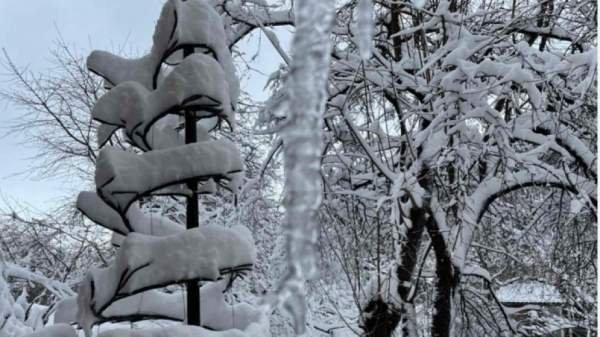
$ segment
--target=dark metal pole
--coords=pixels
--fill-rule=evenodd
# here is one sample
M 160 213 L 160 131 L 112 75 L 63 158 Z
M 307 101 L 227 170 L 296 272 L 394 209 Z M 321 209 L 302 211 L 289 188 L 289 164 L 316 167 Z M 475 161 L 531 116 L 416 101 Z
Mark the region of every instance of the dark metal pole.
M 186 281 L 187 295 L 187 321 L 188 325 L 201 326 L 200 295 L 199 280 Z M 192 195 L 187 198 L 186 215 L 186 228 L 190 229 L 199 227 L 198 197 L 197 192 L 198 181 L 195 179 L 191 179 L 186 183 L 188 188 L 192 191 Z M 185 117 L 185 143 L 188 144 L 197 142 L 197 138 L 196 119 L 193 111 L 186 110 L 184 115 Z M 183 56 L 184 58 L 194 53 L 194 47 L 185 47 L 183 50 Z

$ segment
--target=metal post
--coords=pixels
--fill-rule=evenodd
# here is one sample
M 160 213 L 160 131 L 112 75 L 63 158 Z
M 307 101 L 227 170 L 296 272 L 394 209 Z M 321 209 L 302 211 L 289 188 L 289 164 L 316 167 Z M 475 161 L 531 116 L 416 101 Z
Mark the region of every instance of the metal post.
M 188 325 L 201 326 L 200 293 L 199 280 L 186 281 L 187 295 L 187 321 Z M 191 179 L 186 183 L 192 194 L 187 198 L 186 213 L 186 229 L 190 229 L 199 227 L 198 197 L 197 192 L 198 181 L 195 179 Z M 185 143 L 188 144 L 197 142 L 197 138 L 196 119 L 193 111 L 186 110 L 184 114 L 185 118 Z M 183 56 L 184 58 L 194 53 L 194 47 L 185 47 L 183 50 Z

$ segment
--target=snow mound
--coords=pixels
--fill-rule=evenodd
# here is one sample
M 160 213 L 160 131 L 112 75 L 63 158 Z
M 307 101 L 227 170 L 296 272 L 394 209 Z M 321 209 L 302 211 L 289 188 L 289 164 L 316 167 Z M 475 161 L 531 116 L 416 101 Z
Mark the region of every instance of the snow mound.
M 111 87 L 127 81 L 134 81 L 149 89 L 157 88 L 161 66 L 165 62 L 172 64 L 181 59 L 182 49 L 188 47 L 193 47 L 196 51 L 200 51 L 208 54 L 215 58 L 225 72 L 229 88 L 229 92 L 232 102 L 236 102 L 239 95 L 239 82 L 236 76 L 232 58 L 226 43 L 227 40 L 221 18 L 214 8 L 207 1 L 197 0 L 170 0 L 165 3 L 156 25 L 153 40 L 153 45 L 149 54 L 139 58 L 131 59 L 124 58 L 105 51 L 92 51 L 87 60 L 87 65 L 89 70 L 104 78 Z
M 195 54 L 188 57 L 173 69 L 159 86 L 154 91 L 150 91 L 138 82 L 129 81 L 121 83 L 100 98 L 94 107 L 92 114 L 93 118 L 99 122 L 114 126 L 103 129 L 98 139 L 100 145 L 107 141 L 111 134 L 119 128 L 124 127 L 127 135 L 135 145 L 144 150 L 159 149 L 184 144 L 183 137 L 173 130 L 173 125 L 163 125 L 157 130 L 151 128 L 159 120 L 168 114 L 182 114 L 185 110 L 193 111 L 198 119 L 217 116 L 232 126 L 233 120 L 230 99 L 224 73 L 216 61 L 210 57 L 202 54 Z M 200 139 L 208 138 L 207 132 L 200 128 Z
M 206 226 L 188 230 L 177 234 L 161 237 L 157 237 L 134 233 L 129 234 L 124 240 L 112 265 L 106 268 L 98 268 L 90 270 L 80 285 L 78 292 L 78 323 L 88 331 L 92 325 L 102 320 L 103 313 L 114 301 L 152 289 L 196 279 L 210 281 L 218 280 L 222 275 L 245 271 L 251 268 L 255 260 L 255 250 L 253 241 L 249 241 L 249 231 L 244 227 L 236 227 L 229 229 L 217 226 Z
M 137 204 L 132 205 L 128 210 L 124 218 L 108 205 L 94 192 L 83 191 L 78 196 L 76 206 L 84 215 L 99 225 L 122 235 L 126 235 L 131 232 L 135 232 L 149 235 L 162 236 L 173 234 L 183 231 L 184 227 L 177 223 L 163 216 L 156 214 L 149 214 L 143 213 Z
M 78 337 L 77 333 L 74 328 L 69 325 L 64 323 L 60 323 L 42 328 L 32 333 L 26 335 L 23 337 Z
M 186 309 L 184 301 L 185 292 L 166 293 L 158 290 L 152 290 L 122 299 L 111 304 L 102 314 L 102 321 L 114 321 L 139 319 L 156 318 L 184 321 Z M 219 331 L 234 329 L 245 330 L 253 324 L 259 324 L 263 315 L 261 311 L 245 303 L 231 305 L 226 302 L 223 292 L 228 284 L 224 281 L 207 284 L 201 287 L 201 312 L 202 326 Z
M 63 323 L 70 324 L 76 322 L 77 318 L 77 296 L 73 296 L 59 301 L 55 306 L 54 319 L 54 323 Z
M 105 331 L 99 334 L 98 337 L 251 337 L 239 330 L 217 331 L 212 331 L 201 327 L 191 326 L 176 326 L 174 327 L 169 327 L 138 330 L 120 329 L 116 329 Z
M 228 176 L 233 173 L 242 171 L 243 165 L 238 149 L 234 144 L 227 140 L 222 139 L 188 144 L 174 148 L 152 151 L 140 155 L 111 147 L 106 147 L 102 149 L 98 157 L 95 178 L 98 194 L 107 204 L 121 214 L 125 214 L 132 203 L 140 197 L 167 186 L 183 182 L 189 179 L 198 179 L 206 181 L 211 178 L 218 180 L 223 179 L 232 179 Z

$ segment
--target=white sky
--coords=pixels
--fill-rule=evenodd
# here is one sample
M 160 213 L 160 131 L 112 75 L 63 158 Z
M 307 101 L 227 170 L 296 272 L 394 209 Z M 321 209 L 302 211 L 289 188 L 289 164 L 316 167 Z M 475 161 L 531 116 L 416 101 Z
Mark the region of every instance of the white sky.
M 26 66 L 34 72 L 45 71 L 49 69 L 50 52 L 59 33 L 67 43 L 81 50 L 84 55 L 93 49 L 117 50 L 124 49 L 129 54 L 141 54 L 150 49 L 155 24 L 164 0 L 0 0 L 0 45 L 20 68 Z M 66 177 L 40 180 L 25 174 L 34 162 L 31 158 L 35 153 L 35 149 L 27 147 L 19 137 L 12 136 L 0 139 L 0 208 L 3 201 L 19 202 L 43 211 L 49 210 L 67 196 L 71 196 L 77 189 L 77 182 L 71 181 Z M 250 65 L 267 74 L 277 69 L 281 61 L 264 37 L 260 45 L 260 54 Z M 257 74 L 242 83 L 242 89 L 249 92 L 258 99 L 264 98 L 265 94 L 262 90 L 266 79 L 264 75 Z M 10 119 L 19 118 L 20 110 L 0 100 L 0 135 Z M 258 51 L 256 32 L 253 39 L 240 46 L 249 58 Z M 8 86 L 4 70 L 0 68 L 0 89 L 5 90 Z M 288 45 L 290 34 L 284 34 L 283 44 Z

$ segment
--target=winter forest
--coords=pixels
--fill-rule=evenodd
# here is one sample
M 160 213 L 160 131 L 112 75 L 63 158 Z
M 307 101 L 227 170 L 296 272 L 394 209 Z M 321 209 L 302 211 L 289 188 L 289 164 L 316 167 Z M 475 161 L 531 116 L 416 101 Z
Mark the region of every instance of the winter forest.
M 0 190 L 0 337 L 360 337 L 597 336 L 597 1 L 587 0 L 160 0 L 157 14 L 146 18 L 143 10 L 123 13 L 113 19 L 126 28 L 138 15 L 154 22 L 141 50 L 69 43 L 69 31 L 56 32 L 50 67 L 31 69 L 0 36 L 0 111 L 16 111 L 10 120 L 2 119 L 0 144 L 16 136 L 36 152 L 27 173 L 46 179 L 62 179 L 76 186 L 51 206 L 17 202 Z M 21 151 L 18 147 L 1 155 L 6 166 Z M 261 53 L 270 55 L 267 62 L 255 62 Z M 40 192 L 22 187 L 31 199 Z M 127 36 L 110 36 L 115 41 L 127 41 Z M 89 25 L 70 28 L 85 33 Z

